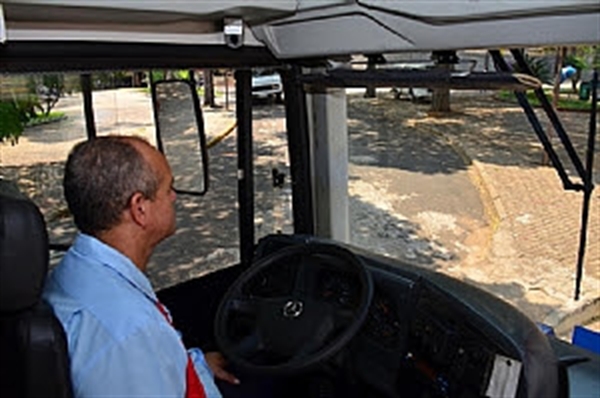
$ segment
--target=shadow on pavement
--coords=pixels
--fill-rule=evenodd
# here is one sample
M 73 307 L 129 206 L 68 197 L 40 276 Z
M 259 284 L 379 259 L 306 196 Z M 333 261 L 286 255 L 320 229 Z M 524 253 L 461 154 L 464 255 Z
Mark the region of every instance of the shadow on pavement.
M 477 95 L 452 97 L 452 111 L 446 116 L 433 117 L 428 114 L 429 106 L 394 100 L 391 95 L 382 95 L 375 99 L 365 99 L 351 95 L 348 107 L 350 140 L 357 144 L 355 148 L 367 148 L 371 154 L 378 153 L 379 165 L 399 168 L 427 174 L 434 173 L 449 173 L 465 169 L 464 159 L 446 153 L 448 148 L 441 134 L 461 146 L 476 159 L 482 162 L 504 166 L 532 167 L 543 167 L 543 149 L 520 106 L 495 100 L 489 92 Z M 559 116 L 581 159 L 585 159 L 590 118 L 585 114 L 572 112 L 560 112 Z M 568 171 L 573 175 L 573 169 L 561 144 L 542 110 L 537 110 L 538 117 L 551 137 L 554 146 Z M 355 163 L 362 164 L 375 162 L 374 157 L 359 151 L 351 152 Z M 438 157 L 439 161 L 424 161 L 425 156 Z M 421 147 L 417 144 L 424 139 L 430 141 L 429 145 Z M 373 127 L 380 123 L 385 128 L 378 130 Z M 595 170 L 600 172 L 600 165 L 596 161 Z M 433 135 L 416 139 L 415 135 Z M 596 146 L 596 154 L 600 153 L 600 148 Z
M 419 129 L 405 125 L 402 120 L 409 115 L 406 111 L 406 104 L 400 101 L 380 99 L 371 100 L 352 98 L 348 105 L 348 123 L 350 154 L 350 162 L 354 164 L 396 168 L 426 174 L 434 174 L 439 173 L 448 174 L 468 168 L 463 161 L 441 137 L 434 134 L 424 133 Z M 414 110 L 428 109 L 426 105 L 411 105 L 411 113 L 414 117 Z

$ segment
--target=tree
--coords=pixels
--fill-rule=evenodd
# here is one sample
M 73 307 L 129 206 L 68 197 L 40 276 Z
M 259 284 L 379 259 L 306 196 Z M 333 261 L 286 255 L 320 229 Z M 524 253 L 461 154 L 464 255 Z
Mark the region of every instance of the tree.
M 213 71 L 210 69 L 203 69 L 204 93 L 204 105 L 212 108 L 216 107 L 215 98 L 214 88 Z
M 552 105 L 556 110 L 558 106 L 558 102 L 560 94 L 560 85 L 562 81 L 561 76 L 561 72 L 563 65 L 563 61 L 566 57 L 567 47 L 557 47 L 556 53 L 555 72 L 555 76 L 553 88 L 553 92 Z
M 24 125 L 22 121 L 17 108 L 13 102 L 5 101 L 0 101 L 0 142 L 8 141 L 13 145 L 17 143 L 19 137 L 22 133 L 24 129 Z
M 380 54 L 372 54 L 367 56 L 368 61 L 367 66 L 367 71 L 374 71 L 377 64 L 385 63 L 386 61 L 384 57 Z M 372 84 L 367 86 L 365 91 L 364 98 L 376 98 L 376 87 Z
M 455 64 L 458 62 L 458 57 L 454 51 L 434 51 L 432 54 L 432 58 L 435 62 L 435 68 L 441 73 L 451 73 Z M 435 113 L 447 113 L 451 111 L 450 104 L 450 88 L 434 88 L 432 94 L 432 98 L 431 111 Z
M 62 97 L 65 85 L 64 84 L 64 75 L 56 73 L 57 74 L 44 74 L 40 76 L 39 75 L 29 77 L 28 86 L 29 93 L 37 96 L 38 102 L 37 106 L 45 116 L 49 115 L 51 111 Z
M 563 61 L 564 65 L 571 66 L 576 69 L 575 75 L 571 77 L 571 81 L 573 93 L 577 93 L 577 86 L 580 80 L 582 75 L 582 71 L 587 68 L 587 66 L 584 58 L 579 55 L 577 47 L 572 47 L 570 52 Z
M 564 65 L 570 66 L 576 69 L 576 73 L 570 78 L 572 85 L 572 89 L 574 93 L 577 93 L 577 87 L 583 76 L 584 71 L 588 71 L 600 67 L 600 47 L 596 46 L 580 46 L 570 48 L 569 52 L 563 62 Z

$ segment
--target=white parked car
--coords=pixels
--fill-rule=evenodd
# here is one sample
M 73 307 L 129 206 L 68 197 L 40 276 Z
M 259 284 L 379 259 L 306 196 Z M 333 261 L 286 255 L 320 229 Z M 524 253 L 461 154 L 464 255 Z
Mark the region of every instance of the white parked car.
M 258 68 L 253 70 L 252 83 L 252 97 L 255 99 L 274 99 L 277 103 L 281 103 L 283 100 L 283 87 L 281 77 L 278 72 L 272 69 Z

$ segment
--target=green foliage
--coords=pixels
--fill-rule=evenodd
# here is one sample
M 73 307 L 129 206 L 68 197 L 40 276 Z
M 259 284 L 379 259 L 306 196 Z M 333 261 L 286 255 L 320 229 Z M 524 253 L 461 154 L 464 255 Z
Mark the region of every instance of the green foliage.
M 60 73 L 45 74 L 27 75 L 19 76 L 9 82 L 10 91 L 4 94 L 0 101 L 0 142 L 9 142 L 13 145 L 17 144 L 19 138 L 26 127 L 64 119 L 64 114 L 50 112 L 62 96 L 65 88 L 65 75 Z M 73 88 L 78 83 L 78 79 L 72 78 L 69 83 Z
M 53 108 L 58 102 L 63 93 L 65 86 L 65 79 L 63 73 L 48 73 L 50 74 L 34 75 L 30 76 L 27 83 L 27 86 L 29 94 L 37 96 L 38 103 L 37 107 L 47 116 Z M 36 107 L 30 109 L 35 110 Z
M 92 74 L 92 83 L 94 89 L 111 89 L 123 87 L 132 87 L 132 76 L 130 72 L 124 71 L 111 71 L 109 72 L 100 72 Z
M 56 74 L 46 74 L 42 75 L 42 84 L 46 87 L 52 91 L 56 91 L 59 95 L 63 92 L 64 88 L 64 74 L 54 73 Z
M 151 72 L 152 76 L 152 81 L 156 82 L 157 81 L 170 79 L 189 80 L 189 70 L 154 70 Z
M 541 57 L 537 57 L 524 54 L 525 61 L 528 66 L 530 70 L 532 75 L 541 81 L 542 83 L 551 84 L 553 83 L 553 79 L 552 74 L 549 67 L 548 62 L 545 58 Z M 513 63 L 512 66 L 513 70 L 520 73 L 528 73 L 524 70 L 520 69 L 516 63 Z
M 65 112 L 50 112 L 49 114 L 45 114 L 36 116 L 36 117 L 29 120 L 25 123 L 25 127 L 31 127 L 39 125 L 46 124 L 54 122 L 57 122 L 66 118 Z
M 575 94 L 577 91 L 577 85 L 580 80 L 582 75 L 582 71 L 588 68 L 588 65 L 584 57 L 575 54 L 571 54 L 564 58 L 563 66 L 573 66 L 576 70 L 576 74 L 571 77 L 572 86 L 572 90 Z
M 14 105 L 17 110 L 19 114 L 20 120 L 25 124 L 30 120 L 36 118 L 38 110 L 43 112 L 42 106 L 36 95 L 28 94 L 30 95 L 18 97 L 14 101 Z
M 37 94 L 41 86 L 46 87 L 48 90 L 53 91 L 60 93 L 64 90 L 65 83 L 65 79 L 63 74 L 59 73 L 50 73 L 52 74 L 32 75 L 30 76 L 27 83 L 27 87 L 30 94 Z
M 70 95 L 76 92 L 81 92 L 80 76 L 79 74 L 69 73 L 71 74 L 66 74 L 64 77 L 64 87 L 63 92 Z
M 588 68 L 588 65 L 584 57 L 583 57 L 576 55 L 571 54 L 566 57 L 563 62 L 563 66 L 569 66 L 569 65 L 573 67 L 579 71 L 581 71 Z
M 153 70 L 152 72 L 151 70 L 152 81 L 154 82 L 162 80 L 165 80 L 166 76 L 165 75 L 165 71 L 161 70 Z
M 571 97 L 559 97 L 557 105 L 559 110 L 568 111 L 591 111 L 591 102 Z M 516 97 L 512 91 L 502 90 L 497 93 L 496 97 L 501 100 L 517 104 Z M 526 95 L 529 102 L 533 107 L 540 107 L 541 105 L 534 92 L 528 91 Z M 547 90 L 546 95 L 551 102 L 553 94 L 551 90 Z
M 24 125 L 19 114 L 19 112 L 13 102 L 3 101 L 0 104 L 0 142 L 8 141 L 13 145 L 17 143 L 19 137 L 22 133 L 24 129 Z
M 600 69 L 600 45 L 595 46 L 585 46 L 581 48 L 578 52 L 581 58 L 585 60 L 585 69 Z
M 185 80 L 189 80 L 189 70 L 176 70 L 178 71 L 174 71 L 174 76 L 176 79 Z

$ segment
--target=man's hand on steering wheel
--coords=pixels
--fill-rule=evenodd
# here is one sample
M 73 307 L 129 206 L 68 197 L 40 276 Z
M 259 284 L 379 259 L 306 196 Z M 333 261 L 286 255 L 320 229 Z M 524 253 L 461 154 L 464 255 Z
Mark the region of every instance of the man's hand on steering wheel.
M 204 355 L 206 362 L 216 378 L 227 382 L 236 385 L 240 384 L 239 379 L 225 369 L 227 365 L 227 361 L 223 355 L 220 352 L 213 351 L 207 352 Z

